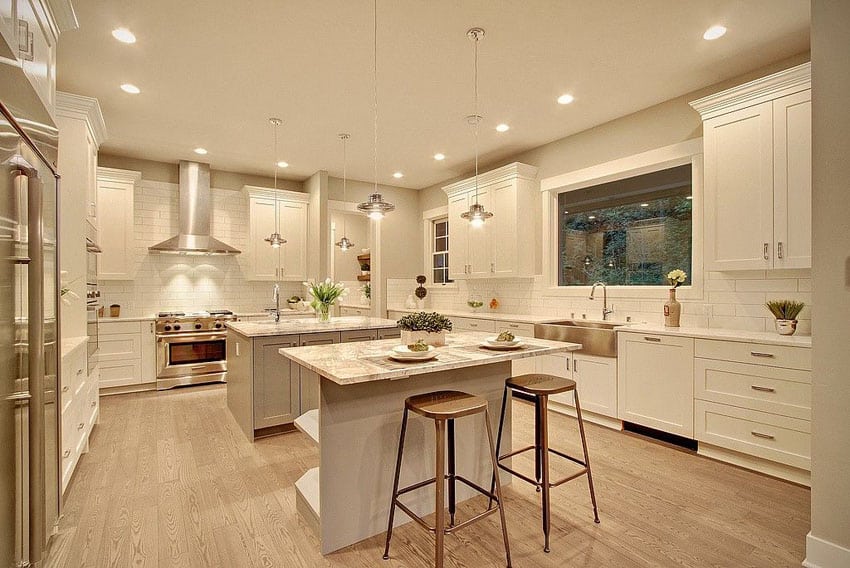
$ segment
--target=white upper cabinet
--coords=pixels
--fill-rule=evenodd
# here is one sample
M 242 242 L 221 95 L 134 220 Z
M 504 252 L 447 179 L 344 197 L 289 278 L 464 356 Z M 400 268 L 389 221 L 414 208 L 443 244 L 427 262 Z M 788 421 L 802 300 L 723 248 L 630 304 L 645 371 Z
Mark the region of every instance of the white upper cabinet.
M 246 252 L 248 265 L 247 279 L 251 280 L 274 281 L 279 280 L 302 281 L 307 278 L 307 251 L 308 195 L 296 192 L 249 186 L 244 186 L 243 190 L 249 197 L 249 244 Z M 277 230 L 286 241 L 280 248 L 273 248 L 264 239 Z
M 690 103 L 704 119 L 705 264 L 709 271 L 787 268 L 807 268 L 811 266 L 811 141 L 810 64 L 805 64 Z
M 533 277 L 536 270 L 536 233 L 538 224 L 535 217 L 536 205 L 540 198 L 536 178 L 537 168 L 519 163 L 513 163 L 478 176 L 477 201 L 495 215 L 479 227 L 475 227 L 460 217 L 476 200 L 475 178 L 466 179 L 443 188 L 448 197 L 449 239 L 451 255 L 449 261 L 451 279 L 506 277 Z
M 98 259 L 98 279 L 103 280 L 132 280 L 135 259 L 134 204 L 135 185 L 141 178 L 141 172 L 99 167 L 97 171 L 97 211 L 109 212 L 99 220 L 99 245 L 102 251 Z

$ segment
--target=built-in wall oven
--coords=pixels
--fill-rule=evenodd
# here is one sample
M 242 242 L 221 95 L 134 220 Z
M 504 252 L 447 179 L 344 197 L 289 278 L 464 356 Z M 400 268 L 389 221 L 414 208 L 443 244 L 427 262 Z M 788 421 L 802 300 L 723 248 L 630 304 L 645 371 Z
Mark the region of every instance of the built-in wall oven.
M 98 254 L 102 253 L 97 243 L 97 232 L 91 225 L 87 224 L 86 247 L 86 299 L 88 344 L 87 342 L 88 370 L 92 369 L 96 363 L 95 357 L 98 349 L 98 315 L 101 305 L 97 276 L 98 272 Z
M 226 382 L 226 335 L 225 322 L 236 319 L 232 312 L 225 310 L 191 313 L 177 312 L 160 312 L 155 322 L 157 363 L 157 390 L 163 390 L 178 386 L 217 382 Z

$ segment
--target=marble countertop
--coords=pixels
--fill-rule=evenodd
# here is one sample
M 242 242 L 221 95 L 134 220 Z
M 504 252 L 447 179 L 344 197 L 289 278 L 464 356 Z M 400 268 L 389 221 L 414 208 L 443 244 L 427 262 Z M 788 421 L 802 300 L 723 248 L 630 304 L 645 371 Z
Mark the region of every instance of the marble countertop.
M 416 308 L 388 307 L 387 312 L 392 311 L 406 313 L 415 313 L 424 311 L 428 313 L 437 312 L 449 317 L 461 317 L 488 320 L 503 321 L 534 324 L 535 323 L 546 323 L 558 321 L 562 321 L 569 318 L 561 316 L 539 316 L 523 314 L 513 314 L 494 311 L 484 311 L 478 312 L 454 310 L 446 310 L 434 308 L 426 308 L 420 309 Z
M 810 348 L 812 347 L 812 336 L 783 336 L 773 332 L 760 332 L 713 328 L 690 328 L 686 327 L 670 328 L 655 324 L 637 323 L 627 327 L 617 328 L 617 332 L 641 332 L 662 335 L 689 337 L 704 339 L 724 340 L 753 343 Z
M 86 344 L 88 340 L 88 336 L 78 336 L 74 337 L 62 338 L 61 343 L 61 358 L 64 358 L 76 349 L 82 345 Z
M 479 332 L 456 332 L 446 335 L 447 346 L 437 347 L 438 355 L 434 360 L 419 362 L 397 362 L 389 359 L 388 354 L 393 347 L 399 345 L 399 340 L 395 339 L 316 346 L 287 348 L 278 350 L 282 355 L 340 385 L 348 385 L 374 381 L 405 378 L 411 376 L 513 360 L 581 349 L 581 344 L 550 341 L 541 339 L 528 339 L 522 349 L 507 351 L 490 350 L 480 347 L 483 340 L 494 334 Z
M 334 317 L 328 322 L 322 323 L 317 321 L 315 317 L 280 320 L 280 322 L 266 321 L 226 322 L 227 328 L 246 337 L 258 337 L 297 334 L 301 334 L 369 329 L 384 329 L 397 327 L 397 321 L 379 318 L 353 316 L 349 317 Z

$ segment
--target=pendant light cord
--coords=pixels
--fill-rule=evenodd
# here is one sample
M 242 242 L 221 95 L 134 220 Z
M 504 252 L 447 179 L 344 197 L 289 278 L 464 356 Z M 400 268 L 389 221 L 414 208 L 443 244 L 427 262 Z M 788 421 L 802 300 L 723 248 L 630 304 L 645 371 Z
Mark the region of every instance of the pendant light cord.
M 342 136 L 343 148 L 343 199 L 344 205 L 347 201 L 346 181 L 347 177 L 347 140 L 349 136 L 346 134 Z M 347 215 L 343 214 L 344 227 L 343 230 L 343 237 L 347 237 L 347 221 L 346 216 Z
M 475 152 L 475 199 L 476 207 L 478 204 L 478 198 L 479 150 L 479 129 L 480 117 L 478 113 L 478 48 L 479 38 L 477 32 L 474 38 L 474 112 L 473 121 Z
M 273 155 L 274 163 L 274 179 L 275 201 L 275 233 L 279 235 L 279 226 L 278 203 L 277 187 L 278 165 L 278 130 L 280 123 L 279 119 L 272 119 L 271 121 L 274 131 Z
M 377 34 L 378 30 L 377 23 L 377 0 L 374 0 L 373 4 L 374 8 L 373 29 L 373 74 L 374 130 L 374 161 L 373 165 L 374 183 L 374 193 L 378 194 L 378 90 L 377 79 L 378 75 L 377 52 Z

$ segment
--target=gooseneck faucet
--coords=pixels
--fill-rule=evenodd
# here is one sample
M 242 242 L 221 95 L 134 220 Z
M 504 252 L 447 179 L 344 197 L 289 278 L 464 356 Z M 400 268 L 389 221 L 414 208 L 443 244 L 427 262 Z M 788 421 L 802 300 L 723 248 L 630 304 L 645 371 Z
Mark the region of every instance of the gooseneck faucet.
M 613 313 L 613 309 L 608 309 L 607 298 L 607 287 L 606 282 L 598 281 L 593 284 L 589 297 L 590 301 L 594 299 L 594 294 L 597 286 L 602 286 L 603 290 L 603 321 L 607 321 L 609 315 Z
M 273 313 L 273 317 L 276 324 L 280 321 L 280 291 L 279 284 L 275 282 L 273 289 L 273 300 L 275 303 L 275 307 Z

